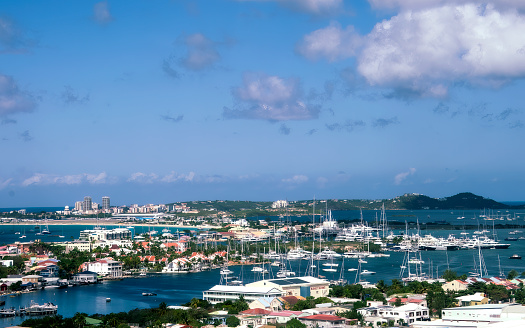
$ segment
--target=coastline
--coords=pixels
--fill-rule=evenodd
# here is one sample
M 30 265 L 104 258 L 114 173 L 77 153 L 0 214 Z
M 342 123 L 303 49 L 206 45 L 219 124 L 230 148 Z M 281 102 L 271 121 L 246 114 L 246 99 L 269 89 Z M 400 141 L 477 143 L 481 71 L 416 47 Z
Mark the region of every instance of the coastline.
M 11 222 L 0 222 L 0 225 L 23 225 L 27 226 L 36 225 L 86 225 L 103 226 L 101 227 L 109 226 L 113 226 L 152 227 L 169 227 L 185 229 L 216 229 L 221 228 L 220 226 L 206 225 L 200 225 L 196 226 L 188 225 L 179 225 L 163 223 L 147 223 L 125 222 L 117 222 L 106 220 L 103 221 L 94 219 L 84 219 L 80 220 L 76 219 L 77 220 L 56 220 L 44 222 L 40 221 L 29 221 L 13 223 Z

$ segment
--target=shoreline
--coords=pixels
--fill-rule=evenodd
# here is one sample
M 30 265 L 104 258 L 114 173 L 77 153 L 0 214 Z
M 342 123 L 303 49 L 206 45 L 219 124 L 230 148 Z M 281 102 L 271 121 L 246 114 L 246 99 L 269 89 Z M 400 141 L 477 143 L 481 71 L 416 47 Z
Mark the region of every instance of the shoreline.
M 104 221 L 93 219 L 87 219 L 83 220 L 58 220 L 50 221 L 43 223 L 39 221 L 21 222 L 14 223 L 8 222 L 0 222 L 0 225 L 17 225 L 24 226 L 39 225 L 37 226 L 46 225 L 91 225 L 104 227 L 109 226 L 124 226 L 124 228 L 128 226 L 137 227 L 169 227 L 185 229 L 217 229 L 221 228 L 220 226 L 204 225 L 195 226 L 187 225 L 178 225 L 163 223 L 156 224 L 151 223 L 119 222 L 114 222 Z

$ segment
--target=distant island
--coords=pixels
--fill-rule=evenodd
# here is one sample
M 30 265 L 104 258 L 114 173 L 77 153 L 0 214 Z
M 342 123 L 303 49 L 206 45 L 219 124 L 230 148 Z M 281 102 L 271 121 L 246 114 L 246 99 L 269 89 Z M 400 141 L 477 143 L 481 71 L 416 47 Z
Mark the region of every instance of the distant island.
M 389 199 L 370 200 L 364 199 L 338 199 L 316 200 L 317 209 L 326 208 L 333 210 L 375 210 L 379 209 L 384 205 L 385 209 L 390 210 L 466 210 L 489 209 L 525 209 L 525 204 L 513 206 L 502 203 L 468 192 L 463 192 L 450 197 L 440 198 L 432 198 L 426 195 L 411 193 Z M 278 213 L 283 213 L 284 207 L 280 206 L 274 206 L 276 202 L 238 201 L 219 200 L 209 201 L 198 201 L 178 202 L 166 204 L 170 209 L 179 206 L 189 208 L 201 214 L 204 212 L 226 212 L 234 215 L 257 216 L 267 215 L 271 212 Z M 312 213 L 313 200 L 301 200 L 297 201 L 287 201 L 286 211 L 294 215 L 302 214 L 307 215 Z

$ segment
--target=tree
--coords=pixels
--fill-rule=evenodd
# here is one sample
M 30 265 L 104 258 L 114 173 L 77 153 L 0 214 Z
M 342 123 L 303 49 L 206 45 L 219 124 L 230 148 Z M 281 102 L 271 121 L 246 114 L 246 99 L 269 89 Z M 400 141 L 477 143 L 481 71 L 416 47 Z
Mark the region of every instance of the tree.
M 515 270 L 513 269 L 508 273 L 507 278 L 508 280 L 512 280 L 518 276 L 519 276 L 519 273 Z
M 444 279 L 448 282 L 452 281 L 457 279 L 458 277 L 456 272 L 449 269 L 448 269 L 446 270 L 445 270 L 442 276 L 443 280 Z
M 233 316 L 229 316 L 226 320 L 226 325 L 229 327 L 236 327 L 240 325 L 240 321 L 237 317 Z
M 306 325 L 298 320 L 297 318 L 293 318 L 287 322 L 285 327 L 288 328 L 306 328 Z
M 396 307 L 400 307 L 402 305 L 402 301 L 398 296 L 395 300 L 394 305 Z
M 78 328 L 82 328 L 86 326 L 86 316 L 88 316 L 84 313 L 80 313 L 78 312 L 74 315 L 73 320 L 74 327 Z

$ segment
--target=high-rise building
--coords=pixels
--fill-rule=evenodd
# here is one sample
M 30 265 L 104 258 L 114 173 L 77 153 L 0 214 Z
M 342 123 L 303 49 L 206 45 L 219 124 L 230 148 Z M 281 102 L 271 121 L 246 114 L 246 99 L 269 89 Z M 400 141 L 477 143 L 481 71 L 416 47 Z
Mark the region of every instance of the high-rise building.
M 75 204 L 75 211 L 82 211 L 83 206 L 83 202 L 81 201 L 76 201 Z
M 110 197 L 106 196 L 102 197 L 102 209 L 105 210 L 109 210 L 110 208 Z
M 85 196 L 84 199 L 82 209 L 84 212 L 91 211 L 92 209 L 92 198 L 88 196 Z

